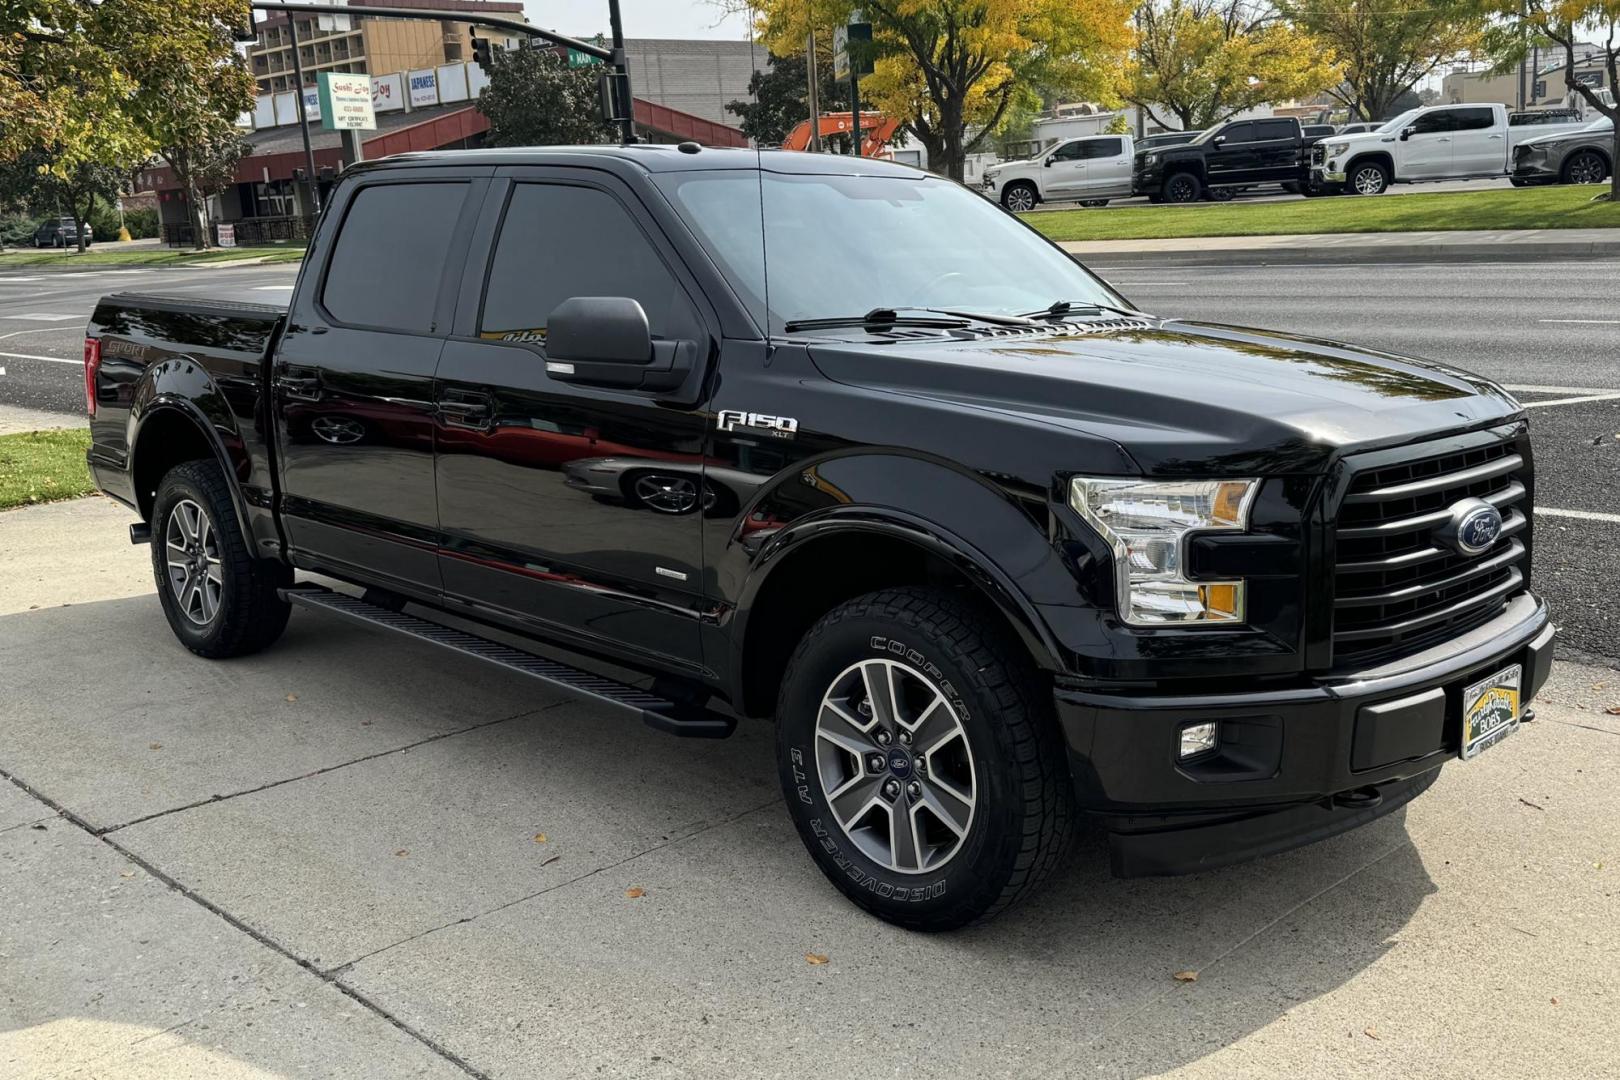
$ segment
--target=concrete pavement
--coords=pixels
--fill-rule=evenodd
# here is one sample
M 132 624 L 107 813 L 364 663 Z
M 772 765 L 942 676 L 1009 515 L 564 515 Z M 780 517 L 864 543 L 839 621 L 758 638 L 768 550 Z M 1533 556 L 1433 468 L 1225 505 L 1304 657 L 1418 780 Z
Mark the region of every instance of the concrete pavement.
M 169 635 L 154 597 L 148 553 L 125 540 L 127 510 L 96 499 L 0 513 L 0 1060 L 5 1077 L 109 1076 L 938 1077 L 1598 1076 L 1617 1060 L 1619 818 L 1620 678 L 1562 662 L 1536 721 L 1474 762 L 1450 764 L 1435 787 L 1402 813 L 1346 836 L 1258 863 L 1181 879 L 1118 882 L 1107 876 L 1096 835 L 1046 893 L 994 923 L 955 935 L 916 936 L 871 920 L 844 903 L 804 856 L 776 796 L 768 729 L 751 723 L 726 743 L 683 742 L 548 694 L 522 679 L 300 612 L 279 645 L 259 657 L 212 664 L 189 655 Z
M 1607 259 L 1620 254 L 1620 228 L 1588 229 L 1415 231 L 1411 232 L 1310 234 L 1062 242 L 1060 246 L 1086 263 L 1117 267 L 1275 265 L 1338 263 L 1441 263 L 1471 261 L 1500 262 L 1558 259 Z

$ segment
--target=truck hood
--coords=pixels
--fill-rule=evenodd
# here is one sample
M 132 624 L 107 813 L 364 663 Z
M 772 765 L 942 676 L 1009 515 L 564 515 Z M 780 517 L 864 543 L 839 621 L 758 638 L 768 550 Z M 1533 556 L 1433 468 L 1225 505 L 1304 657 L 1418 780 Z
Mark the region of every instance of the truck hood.
M 810 356 L 827 378 L 880 391 L 928 398 L 959 408 L 987 410 L 1112 441 L 1147 474 L 1268 475 L 1317 472 L 1341 450 L 1405 442 L 1421 436 L 1499 421 L 1522 411 L 1514 399 L 1491 381 L 1442 365 L 1304 337 L 1212 324 L 1151 320 L 1120 320 L 1101 330 L 1077 323 L 1046 331 L 960 340 L 900 338 L 855 333 L 810 342 Z

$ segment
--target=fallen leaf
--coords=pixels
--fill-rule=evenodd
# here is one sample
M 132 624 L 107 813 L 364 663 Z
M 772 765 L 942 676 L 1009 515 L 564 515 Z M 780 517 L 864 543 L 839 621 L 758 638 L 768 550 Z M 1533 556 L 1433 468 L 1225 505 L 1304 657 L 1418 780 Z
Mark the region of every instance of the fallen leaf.
M 1199 972 L 1192 970 L 1185 970 L 1174 973 L 1173 977 L 1176 981 L 1189 983 L 1197 981 Z
M 290 693 L 286 695 L 286 701 L 291 702 L 296 702 L 298 699 L 297 695 Z
M 1526 806 L 1540 811 L 1544 811 L 1544 807 L 1529 801 L 1521 797 L 1517 800 Z
M 544 833 L 537 833 L 533 838 L 534 843 L 540 844 L 544 844 L 548 842 L 548 836 Z
M 1555 1006 L 1559 1004 L 1559 998 L 1555 997 L 1550 998 L 1551 1004 Z
M 48 827 L 42 823 L 36 823 L 31 826 L 32 829 L 41 831 L 45 831 Z M 1599 864 L 1599 868 L 1601 868 L 1601 864 Z
M 1381 1041 L 1374 1027 L 1370 1026 L 1364 1029 L 1364 1034 L 1373 1039 Z
M 120 878 L 133 878 L 136 873 L 132 870 L 127 870 L 120 873 Z
M 1620 706 L 1606 708 L 1605 713 L 1609 715 L 1615 715 L 1620 716 Z
M 544 860 L 539 865 L 543 867 L 560 860 L 561 856 L 559 855 L 552 855 Z
M 636 887 L 631 887 L 625 890 L 625 895 L 627 898 L 634 899 L 640 898 L 646 895 L 646 890 L 638 886 Z
M 154 743 L 149 744 L 149 749 L 154 751 L 162 749 L 162 744 L 154 742 Z
M 805 953 L 805 959 L 808 964 L 815 966 L 824 965 L 829 963 L 829 958 L 826 954 L 810 953 Z
M 393 853 L 397 857 L 404 857 L 408 855 L 408 849 L 400 849 Z

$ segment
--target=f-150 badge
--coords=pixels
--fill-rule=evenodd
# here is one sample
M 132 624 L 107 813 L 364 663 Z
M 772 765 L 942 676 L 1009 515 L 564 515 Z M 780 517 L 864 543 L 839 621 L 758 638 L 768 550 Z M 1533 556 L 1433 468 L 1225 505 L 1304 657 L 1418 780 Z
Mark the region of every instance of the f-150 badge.
M 779 438 L 794 438 L 798 429 L 798 422 L 796 418 L 775 416 L 730 409 L 718 412 L 717 425 L 719 430 L 725 432 L 745 428 Z

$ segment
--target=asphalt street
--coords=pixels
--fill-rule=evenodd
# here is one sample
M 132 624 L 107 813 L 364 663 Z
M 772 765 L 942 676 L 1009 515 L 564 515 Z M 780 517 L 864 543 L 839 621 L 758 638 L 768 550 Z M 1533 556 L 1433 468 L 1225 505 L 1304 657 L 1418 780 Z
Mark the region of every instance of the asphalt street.
M 1620 315 L 1615 298 L 1620 262 L 1537 262 L 1531 264 L 1367 265 L 1208 268 L 1092 267 L 1147 310 L 1166 315 L 1301 332 L 1454 364 L 1501 381 L 1531 406 L 1538 468 L 1535 585 L 1552 603 L 1563 632 L 1563 655 L 1620 666 L 1620 621 L 1606 587 L 1620 578 Z M 297 266 L 168 270 L 7 271 L 0 265 L 0 403 L 76 415 L 83 409 L 80 359 L 83 325 L 99 295 L 121 290 L 228 296 L 263 301 L 289 297 Z

